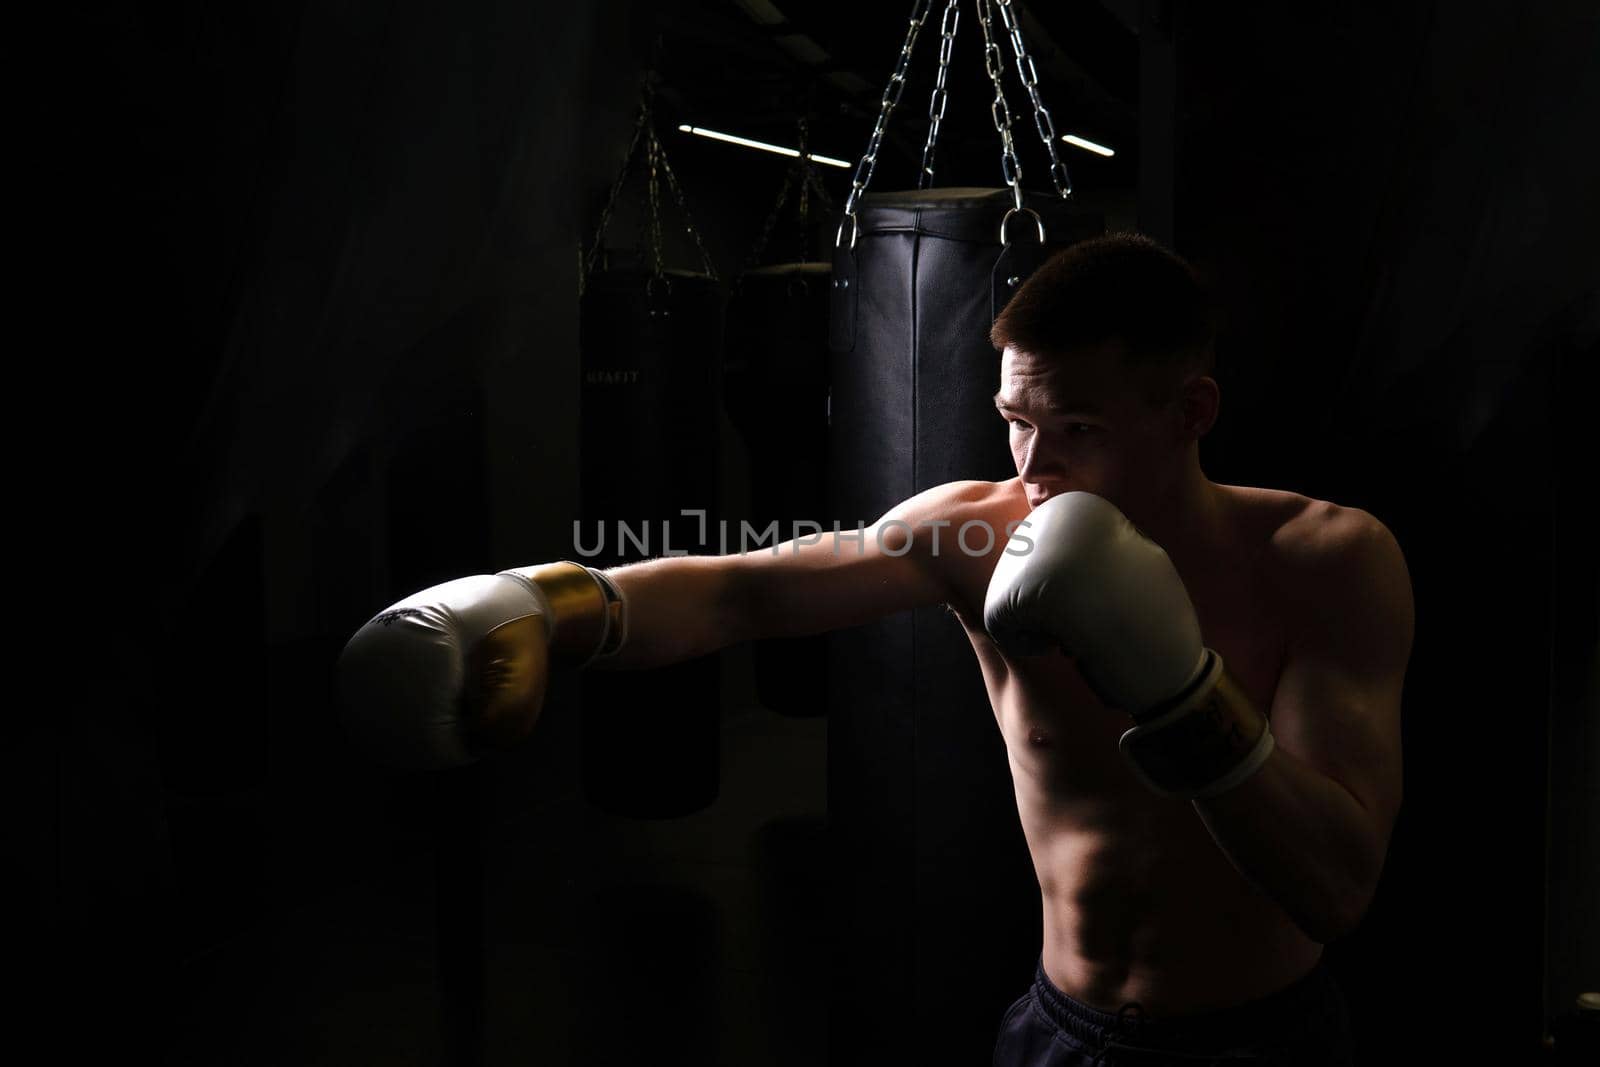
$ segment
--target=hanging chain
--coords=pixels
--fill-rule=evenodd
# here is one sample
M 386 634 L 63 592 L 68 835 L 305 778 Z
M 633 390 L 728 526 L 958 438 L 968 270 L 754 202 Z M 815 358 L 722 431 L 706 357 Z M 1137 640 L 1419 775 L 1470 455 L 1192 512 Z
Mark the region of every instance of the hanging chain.
M 811 189 L 816 183 L 816 160 L 811 159 L 811 132 L 803 117 L 798 128 L 801 143 L 796 146 L 800 153 L 800 199 L 795 205 L 795 236 L 800 244 L 800 257 L 797 262 L 805 262 L 810 253 L 805 247 L 810 243 L 806 237 L 806 224 L 811 221 Z
M 979 11 L 984 40 L 984 59 L 986 70 L 995 90 L 995 96 L 991 104 L 991 116 L 1002 141 L 1002 170 L 1007 186 L 1011 190 L 1015 209 L 1020 210 L 1023 206 L 1021 183 L 1021 165 L 1016 153 L 1011 125 L 1012 121 L 1008 103 L 1004 93 L 1002 77 L 1004 64 L 1003 55 L 993 36 L 991 0 L 978 0 Z
M 930 186 L 933 176 L 933 160 L 941 123 L 948 105 L 948 95 L 946 87 L 948 67 L 959 22 L 959 0 L 947 0 L 942 19 L 938 71 L 929 109 L 929 130 L 923 152 L 917 187 L 925 189 Z
M 588 277 L 592 274 L 601 255 L 604 235 L 627 178 L 641 138 L 646 139 L 648 214 L 640 223 L 641 244 L 649 243 L 652 275 L 647 290 L 658 278 L 670 289 L 670 284 L 665 277 L 660 214 L 660 178 L 664 175 L 682 214 L 687 232 L 692 236 L 708 276 L 715 282 L 718 278 L 699 232 L 694 225 L 685 197 L 655 131 L 652 107 L 652 72 L 646 75 L 642 89 L 642 96 L 632 138 L 602 211 L 590 249 L 585 257 L 580 249 L 579 296 L 583 296 Z
M 1042 101 L 1037 85 L 1037 75 L 1033 59 L 1027 54 L 1018 20 L 1012 7 L 1012 0 L 992 0 L 998 5 L 1016 57 L 1018 74 L 1029 94 L 1034 108 L 1035 125 L 1051 159 L 1050 173 L 1054 185 L 1061 199 L 1070 199 L 1072 192 L 1071 182 L 1065 166 L 1060 160 L 1055 146 L 1056 132 L 1049 112 Z
M 808 255 L 808 242 L 807 227 L 810 215 L 809 206 L 810 192 L 815 180 L 816 165 L 809 155 L 808 134 L 808 124 L 803 116 L 798 122 L 797 132 L 798 140 L 797 149 L 799 153 L 797 162 L 801 165 L 801 178 L 797 206 L 797 216 L 798 262 L 805 263 Z
M 900 53 L 895 70 L 885 88 L 880 104 L 880 111 L 866 151 L 858 163 L 843 215 L 850 220 L 852 228 L 851 248 L 854 248 L 857 233 L 855 210 L 860 196 L 871 179 L 889 115 L 898 102 L 905 84 L 907 70 L 917 34 L 926 18 L 930 0 L 914 0 L 906 38 Z M 843 224 L 843 219 L 836 235 L 836 246 L 842 238 Z
M 835 212 L 835 202 L 825 186 L 817 170 L 813 168 L 807 175 L 806 184 L 803 188 L 803 197 L 807 191 L 815 197 L 820 206 L 820 213 L 829 217 Z M 801 245 L 800 262 L 809 261 L 809 251 L 807 247 L 807 240 L 803 228 L 800 237 Z M 811 215 L 802 202 L 802 228 Z
M 799 251 L 798 262 L 808 262 L 809 254 L 806 229 L 811 217 L 811 197 L 814 192 L 823 209 L 831 213 L 833 206 L 832 200 L 818 174 L 818 166 L 809 154 L 807 121 L 803 118 L 798 121 L 798 156 L 787 170 L 776 200 L 765 219 L 758 237 L 739 272 L 739 278 L 757 265 L 793 188 L 799 180 L 796 207 Z
M 1038 91 L 1036 65 L 1027 52 L 1012 0 L 977 0 L 985 36 L 985 67 L 997 90 L 990 112 L 1002 140 L 1003 173 L 1015 205 L 1012 211 L 1023 210 L 1020 162 L 1016 154 L 1010 112 L 1002 88 L 1003 58 L 994 40 L 992 10 L 997 4 L 1016 59 L 1018 73 L 1033 106 L 1035 125 L 1051 161 L 1050 170 L 1053 185 L 1061 199 L 1071 199 L 1072 189 L 1069 175 L 1056 150 L 1054 123 Z M 916 37 L 927 16 L 931 0 L 914 0 L 906 37 L 894 71 L 884 89 L 877 121 L 865 152 L 857 166 L 835 241 L 836 248 L 841 243 L 845 220 L 850 221 L 852 250 L 858 235 L 856 207 L 872 177 L 887 122 L 902 93 Z M 930 109 L 929 139 L 924 149 L 919 188 L 926 188 L 932 177 L 935 142 L 949 98 L 945 87 L 948 63 L 958 22 L 957 0 L 948 0 L 941 23 L 940 67 Z
M 694 224 L 684 195 L 667 158 L 664 148 L 656 141 L 657 149 L 662 170 L 674 195 L 684 220 L 686 231 L 692 236 L 707 275 L 713 281 L 718 281 L 718 276 L 705 247 L 700 233 Z M 652 127 L 651 138 L 656 138 Z
M 795 176 L 795 167 L 789 167 L 776 200 L 764 222 L 757 241 L 748 254 L 746 260 L 739 273 L 741 277 L 757 264 L 786 201 Z
M 580 253 L 581 269 L 580 273 L 579 296 L 583 295 L 587 278 L 593 271 L 602 249 L 602 237 L 609 224 L 611 215 L 630 170 L 631 164 L 648 119 L 649 111 L 647 104 L 642 99 L 638 112 L 632 137 L 601 213 L 593 241 L 586 258 Z
M 831 212 L 834 206 L 834 200 L 820 177 L 820 171 L 814 168 L 809 177 L 810 186 L 814 194 L 821 203 L 824 211 Z
M 653 279 L 661 279 L 664 275 L 660 218 L 660 203 L 658 161 L 662 158 L 659 144 L 652 125 L 648 137 L 647 153 L 649 173 L 647 189 L 648 193 L 648 229 Z

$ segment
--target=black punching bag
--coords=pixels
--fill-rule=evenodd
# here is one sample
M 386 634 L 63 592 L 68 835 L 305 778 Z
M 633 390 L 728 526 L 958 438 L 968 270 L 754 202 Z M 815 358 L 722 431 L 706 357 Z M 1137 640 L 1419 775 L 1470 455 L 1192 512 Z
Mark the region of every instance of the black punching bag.
M 796 262 L 758 268 L 745 273 L 730 298 L 727 311 L 725 402 L 729 419 L 744 441 L 749 457 L 751 534 L 748 544 L 730 528 L 729 551 L 771 551 L 771 546 L 796 536 L 812 536 L 810 523 L 826 527 L 827 349 L 830 265 Z M 822 635 L 756 640 L 752 647 L 757 697 L 764 706 L 791 717 L 819 716 L 826 712 L 826 638 Z M 772 523 L 777 523 L 776 538 L 765 536 Z
M 832 1037 L 842 1062 L 988 1062 L 1001 1013 L 1038 951 L 1038 890 L 1018 822 L 1008 763 L 972 648 L 956 619 L 935 605 L 830 635 L 829 795 L 836 944 Z M 831 324 L 830 517 L 853 531 L 919 491 L 957 479 L 1005 480 L 1017 473 L 991 399 L 999 384 L 999 358 L 986 336 L 997 311 L 1047 253 L 1103 231 L 1103 218 L 1057 197 L 1029 196 L 1016 212 L 1011 190 L 952 188 L 864 195 L 853 220 L 845 218 L 834 255 Z
M 580 520 L 575 547 L 587 566 L 610 567 L 673 553 L 711 554 L 717 546 L 720 292 L 713 278 L 700 272 L 610 269 L 591 275 L 581 301 Z M 644 671 L 589 670 L 581 676 L 583 717 L 581 736 L 583 784 L 587 800 L 611 814 L 665 819 L 697 811 L 715 801 L 719 784 L 720 652 L 687 661 Z

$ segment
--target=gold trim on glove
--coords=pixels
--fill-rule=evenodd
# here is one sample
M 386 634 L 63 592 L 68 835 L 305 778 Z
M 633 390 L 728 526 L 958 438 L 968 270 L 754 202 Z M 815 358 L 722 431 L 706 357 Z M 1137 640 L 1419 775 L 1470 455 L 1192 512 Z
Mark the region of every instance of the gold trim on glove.
M 596 659 L 605 658 L 620 650 L 626 638 L 627 615 L 625 598 L 612 579 L 602 571 L 590 568 L 590 572 L 605 593 L 608 622 L 606 634 L 599 649 L 595 654 Z
M 611 633 L 612 612 L 604 586 L 589 568 L 571 561 L 559 561 L 552 563 L 512 569 L 501 573 L 520 578 L 535 584 L 547 604 L 551 659 L 567 664 L 584 665 L 604 648 Z
M 469 653 L 465 674 L 466 684 L 463 694 L 463 727 L 475 751 L 508 748 L 530 735 L 542 709 L 549 661 L 544 625 L 539 616 L 531 614 L 495 626 Z

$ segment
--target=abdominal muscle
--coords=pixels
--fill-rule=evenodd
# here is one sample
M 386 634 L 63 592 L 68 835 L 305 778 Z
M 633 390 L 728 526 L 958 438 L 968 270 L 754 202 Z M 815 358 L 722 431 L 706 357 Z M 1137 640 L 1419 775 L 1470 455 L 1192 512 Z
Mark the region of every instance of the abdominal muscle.
M 1108 1012 L 1136 1000 L 1153 1019 L 1215 1010 L 1260 998 L 1291 984 L 1313 967 L 1323 948 L 1298 929 L 1280 907 L 1242 876 L 1221 851 L 1190 803 L 1154 794 L 1134 777 L 1117 748 L 1118 737 L 1131 725 L 1126 716 L 1099 703 L 1067 656 L 1035 657 L 1014 665 L 1002 658 L 985 633 L 957 611 L 979 658 L 1007 751 L 1021 823 L 1041 889 L 1043 916 L 1042 966 L 1049 980 L 1071 997 Z

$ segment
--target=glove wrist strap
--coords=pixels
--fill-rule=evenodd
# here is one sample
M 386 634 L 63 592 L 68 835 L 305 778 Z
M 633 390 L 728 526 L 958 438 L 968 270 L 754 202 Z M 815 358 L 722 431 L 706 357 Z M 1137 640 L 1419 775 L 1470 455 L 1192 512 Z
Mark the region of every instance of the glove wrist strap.
M 586 568 L 602 590 L 605 597 L 605 609 L 607 621 L 606 632 L 593 658 L 598 659 L 609 657 L 621 649 L 626 639 L 627 605 L 624 595 L 609 576 L 596 568 Z
M 597 658 L 615 653 L 621 646 L 624 634 L 625 601 L 610 579 L 597 570 L 571 561 L 563 561 L 499 572 L 533 584 L 547 607 L 548 633 L 552 659 L 582 667 Z
M 1119 740 L 1119 749 L 1143 784 L 1162 795 L 1182 799 L 1206 798 L 1235 787 L 1257 771 L 1271 754 L 1274 744 L 1267 720 L 1225 668 L 1221 657 L 1207 648 L 1207 663 L 1196 683 L 1183 696 L 1125 732 Z

